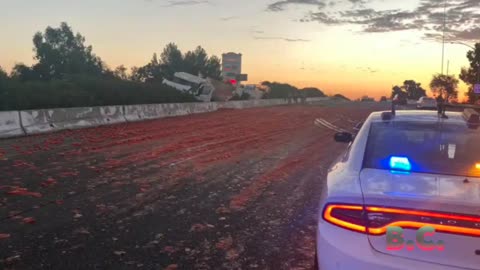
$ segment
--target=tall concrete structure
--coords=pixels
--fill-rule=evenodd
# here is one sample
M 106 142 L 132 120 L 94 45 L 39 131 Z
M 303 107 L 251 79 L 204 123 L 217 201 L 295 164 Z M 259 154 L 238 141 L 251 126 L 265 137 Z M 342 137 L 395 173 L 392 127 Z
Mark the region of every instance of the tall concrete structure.
M 230 52 L 228 53 L 222 54 L 222 74 L 224 81 L 230 82 L 235 81 L 235 83 L 237 82 L 239 74 L 240 75 L 241 75 L 242 69 L 242 54 L 232 53 L 234 52 Z

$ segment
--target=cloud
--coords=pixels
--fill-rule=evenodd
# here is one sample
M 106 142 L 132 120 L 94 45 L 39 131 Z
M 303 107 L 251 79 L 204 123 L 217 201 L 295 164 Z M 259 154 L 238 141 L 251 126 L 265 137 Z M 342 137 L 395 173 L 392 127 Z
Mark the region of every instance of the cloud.
M 344 20 L 333 17 L 324 12 L 319 12 L 313 13 L 313 12 L 309 14 L 308 18 L 301 19 L 300 21 L 305 22 L 317 21 L 318 22 L 327 25 L 337 25 L 346 23 Z
M 357 67 L 358 70 L 369 73 L 378 73 L 379 71 L 370 67 Z
M 312 40 L 302 39 L 297 39 L 281 37 L 273 37 L 263 36 L 265 37 L 254 36 L 253 38 L 256 40 L 280 40 L 288 42 L 309 42 Z
M 417 18 L 416 13 L 396 10 L 376 11 L 372 9 L 358 9 L 338 12 L 340 16 L 330 15 L 324 12 L 311 12 L 303 21 L 315 21 L 327 25 L 339 25 L 354 24 L 363 26 L 363 32 L 384 32 L 404 30 L 417 29 L 419 26 L 413 22 L 406 22 L 409 20 L 413 20 Z
M 370 0 L 348 0 L 348 2 L 350 2 L 355 7 L 364 8 L 365 6 L 369 1 Z
M 478 40 L 480 36 L 480 31 L 478 25 L 480 25 L 480 0 L 448 0 L 446 7 L 443 0 L 420 0 L 418 6 L 411 10 L 394 9 L 388 10 L 376 10 L 372 8 L 366 8 L 363 6 L 371 2 L 371 0 L 342 0 L 354 4 L 354 8 L 335 11 L 330 11 L 328 7 L 321 11 L 311 11 L 305 15 L 301 22 L 316 22 L 326 25 L 359 25 L 361 32 L 374 33 L 391 32 L 409 30 L 418 30 L 424 32 L 426 39 L 437 38 L 439 33 L 443 32 L 443 26 L 445 18 L 444 7 L 447 11 L 446 16 L 446 34 L 450 40 Z
M 281 1 L 277 1 L 273 3 L 268 5 L 267 10 L 268 11 L 276 12 L 285 10 L 286 5 L 305 5 L 316 6 L 319 8 L 324 8 L 327 4 L 322 1 L 318 0 L 283 0 Z
M 209 1 L 205 0 L 182 0 L 174 1 L 172 0 L 167 3 L 168 4 L 163 5 L 163 7 L 167 7 L 184 6 L 191 6 L 195 5 L 206 4 L 210 3 Z
M 223 21 L 227 21 L 234 20 L 240 18 L 237 16 L 231 16 L 227 17 L 221 17 L 220 20 Z
M 365 4 L 368 2 L 364 0 L 347 0 L 350 2 L 354 4 Z
M 455 33 L 456 37 L 463 40 L 478 40 L 480 36 L 480 28 L 478 27 L 474 28 L 472 28 L 464 31 L 460 31 Z

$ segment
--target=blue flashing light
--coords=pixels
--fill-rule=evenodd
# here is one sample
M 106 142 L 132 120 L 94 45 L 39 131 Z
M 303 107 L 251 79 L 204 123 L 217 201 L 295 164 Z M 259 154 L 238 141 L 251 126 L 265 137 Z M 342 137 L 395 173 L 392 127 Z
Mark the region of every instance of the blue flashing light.
M 410 171 L 401 171 L 395 170 L 391 170 L 389 171 L 393 174 L 402 175 L 409 175 L 411 174 Z
M 409 171 L 412 169 L 411 163 L 407 157 L 405 157 L 392 156 L 389 161 L 390 169 L 394 170 Z

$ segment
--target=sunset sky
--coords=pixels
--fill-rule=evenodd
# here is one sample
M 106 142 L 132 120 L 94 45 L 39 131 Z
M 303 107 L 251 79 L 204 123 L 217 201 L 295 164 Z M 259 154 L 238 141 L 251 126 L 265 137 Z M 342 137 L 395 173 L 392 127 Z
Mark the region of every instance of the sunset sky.
M 0 48 L 0 66 L 9 71 L 15 63 L 33 64 L 32 38 L 35 31 L 42 31 L 48 26 L 58 27 L 61 22 L 66 21 L 73 29 L 86 37 L 86 43 L 92 45 L 95 53 L 99 56 L 112 68 L 122 64 L 128 67 L 145 65 L 155 52 L 159 53 L 168 42 L 175 42 L 183 52 L 201 45 L 210 54 L 219 55 L 230 51 L 243 53 L 243 72 L 249 74 L 250 83 L 257 83 L 264 80 L 287 82 L 299 87 L 314 86 L 329 94 L 342 93 L 354 99 L 366 94 L 375 97 L 388 95 L 393 85 L 402 84 L 405 79 L 414 79 L 427 88 L 433 73 L 441 73 L 441 60 L 442 46 L 438 40 L 443 20 L 443 0 L 244 0 L 240 1 L 228 0 L 96 0 L 68 1 L 62 0 L 24 1 L 0 0 L 0 22 L 2 26 Z M 480 0 L 448 0 L 447 39 L 463 42 L 472 45 L 480 39 Z M 449 73 L 458 76 L 461 67 L 468 64 L 466 57 L 468 47 L 448 42 L 445 47 L 445 73 L 449 59 Z M 466 87 L 462 82 L 460 92 L 466 92 Z

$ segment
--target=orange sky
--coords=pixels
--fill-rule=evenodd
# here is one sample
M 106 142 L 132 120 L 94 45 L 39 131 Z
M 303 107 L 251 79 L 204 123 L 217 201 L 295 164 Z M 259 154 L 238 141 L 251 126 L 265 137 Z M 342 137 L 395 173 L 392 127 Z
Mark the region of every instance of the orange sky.
M 176 42 L 182 51 L 193 49 L 200 44 L 211 54 L 220 55 L 225 52 L 239 52 L 243 54 L 243 72 L 249 74 L 250 83 L 257 83 L 266 80 L 290 83 L 298 87 L 315 86 L 330 94 L 340 93 L 352 98 L 368 95 L 376 98 L 389 94 L 393 85 L 402 84 L 404 80 L 413 79 L 427 88 L 432 75 L 441 71 L 441 43 L 424 40 L 422 31 L 412 30 L 377 33 L 364 33 L 358 25 L 343 25 L 333 26 L 312 22 L 298 22 L 303 16 L 321 8 L 310 5 L 285 5 L 280 12 L 265 11 L 268 5 L 277 2 L 272 0 L 252 0 L 236 1 L 222 0 L 202 1 L 118 0 L 65 2 L 60 0 L 32 1 L 27 7 L 19 1 L 0 0 L 0 5 L 7 8 L 0 12 L 0 23 L 5 26 L 0 31 L 4 41 L 0 43 L 0 66 L 8 70 L 17 62 L 32 64 L 32 36 L 37 31 L 43 31 L 48 25 L 57 26 L 64 20 L 74 29 L 86 37 L 86 43 L 93 45 L 94 50 L 111 68 L 123 64 L 129 67 L 145 65 L 155 51 L 159 53 L 168 42 Z M 461 67 L 469 64 L 465 56 L 468 48 L 460 45 L 446 44 L 445 65 L 450 60 L 449 73 L 458 76 Z M 372 1 L 370 8 L 380 9 L 415 8 L 420 0 L 391 1 Z M 348 0 L 343 5 L 339 4 L 335 8 L 349 9 Z M 459 93 L 465 92 L 467 88 L 461 83 Z

